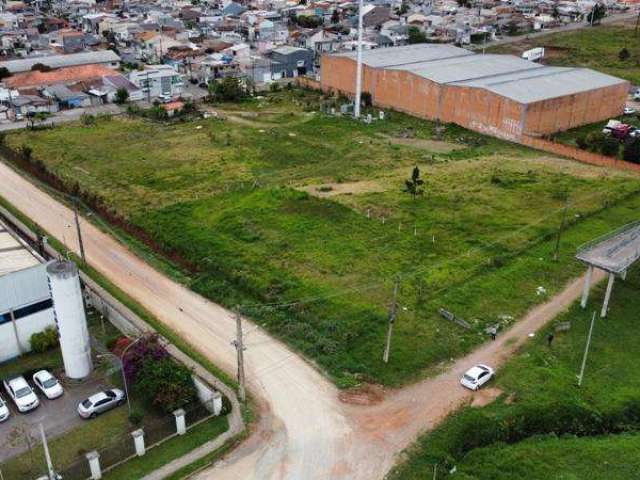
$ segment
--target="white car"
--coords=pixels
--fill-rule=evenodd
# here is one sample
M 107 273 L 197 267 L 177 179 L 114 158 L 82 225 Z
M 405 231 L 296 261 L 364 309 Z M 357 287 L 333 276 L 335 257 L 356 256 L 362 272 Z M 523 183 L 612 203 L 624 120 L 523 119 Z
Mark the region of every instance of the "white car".
M 467 371 L 460 380 L 461 384 L 465 387 L 475 391 L 490 380 L 495 374 L 493 369 L 483 364 L 478 364 Z
M 636 109 L 632 107 L 625 107 L 623 111 L 624 115 L 631 115 L 636 113 Z
M 635 100 L 640 100 L 640 89 L 638 90 L 634 93 L 633 98 Z
M 97 393 L 82 401 L 78 406 L 78 413 L 83 419 L 91 418 L 95 418 L 97 415 L 123 404 L 126 400 L 124 392 L 122 390 L 114 388 Z
M 9 396 L 15 404 L 20 413 L 25 413 L 39 407 L 39 399 L 33 390 L 29 385 L 23 376 L 19 376 L 4 381 L 4 386 Z
M 0 397 L 0 422 L 2 422 L 8 419 L 10 415 L 10 411 L 9 411 L 8 407 L 2 397 Z
M 33 375 L 33 382 L 38 389 L 50 400 L 55 399 L 63 395 L 64 391 L 63 388 L 55 377 L 51 373 L 46 370 L 40 370 Z

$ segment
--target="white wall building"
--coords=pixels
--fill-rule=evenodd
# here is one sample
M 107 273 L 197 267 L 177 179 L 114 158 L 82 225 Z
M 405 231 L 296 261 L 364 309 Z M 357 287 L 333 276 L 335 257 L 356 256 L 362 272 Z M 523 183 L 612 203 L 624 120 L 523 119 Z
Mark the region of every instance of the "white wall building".
M 168 65 L 157 65 L 155 66 L 146 66 L 144 71 L 132 71 L 129 75 L 129 79 L 134 85 L 142 90 L 144 97 L 152 100 L 162 95 L 169 95 L 173 97 L 181 95 L 183 87 L 183 81 L 182 76 L 172 67 Z
M 31 350 L 30 339 L 33 334 L 41 331 L 50 326 L 56 327 L 52 301 L 46 275 L 46 266 L 28 247 L 12 236 L 4 225 L 0 222 L 0 362 L 11 359 Z

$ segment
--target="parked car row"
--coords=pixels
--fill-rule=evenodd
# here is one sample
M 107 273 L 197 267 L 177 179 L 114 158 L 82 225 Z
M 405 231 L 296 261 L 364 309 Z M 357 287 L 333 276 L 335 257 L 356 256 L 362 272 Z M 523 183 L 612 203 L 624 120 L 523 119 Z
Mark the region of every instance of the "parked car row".
M 21 413 L 26 413 L 35 409 L 40 405 L 40 401 L 36 393 L 32 387 L 23 376 L 16 376 L 3 381 L 5 390 L 17 409 Z M 55 377 L 51 373 L 46 370 L 40 370 L 33 375 L 32 380 L 37 389 L 49 399 L 54 399 L 60 397 L 64 392 L 63 388 Z M 10 413 L 5 401 L 0 396 L 0 422 L 9 419 Z
M 16 376 L 3 381 L 4 387 L 10 400 L 14 403 L 18 412 L 27 413 L 36 409 L 40 404 L 40 400 L 36 392 L 37 390 L 49 400 L 57 399 L 64 394 L 64 389 L 58 380 L 47 370 L 38 370 L 32 377 L 32 385 L 28 383 L 24 376 Z M 126 400 L 126 395 L 122 390 L 115 388 L 99 392 L 83 400 L 78 404 L 77 411 L 80 416 L 85 419 L 94 418 L 98 415 L 123 404 Z M 10 416 L 10 410 L 4 399 L 0 395 L 0 422 L 6 421 Z
M 631 137 L 640 137 L 640 129 L 631 125 L 629 125 L 617 120 L 610 120 L 605 126 L 602 131 L 603 134 L 608 135 L 619 140 L 623 140 L 630 136 Z

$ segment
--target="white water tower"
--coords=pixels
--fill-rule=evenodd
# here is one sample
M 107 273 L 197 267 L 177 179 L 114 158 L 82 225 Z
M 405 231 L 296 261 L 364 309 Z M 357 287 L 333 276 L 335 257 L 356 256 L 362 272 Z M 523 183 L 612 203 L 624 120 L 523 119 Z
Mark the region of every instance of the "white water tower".
M 47 266 L 47 274 L 54 307 L 54 312 L 60 339 L 60 343 L 66 376 L 71 379 L 83 379 L 91 373 L 92 365 L 90 340 L 86 318 L 77 265 L 70 261 L 54 261 Z

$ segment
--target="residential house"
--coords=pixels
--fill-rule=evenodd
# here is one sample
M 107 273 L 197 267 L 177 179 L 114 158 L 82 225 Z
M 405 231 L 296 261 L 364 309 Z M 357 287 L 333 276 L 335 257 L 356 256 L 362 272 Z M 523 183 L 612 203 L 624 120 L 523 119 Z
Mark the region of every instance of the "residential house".
M 153 99 L 162 96 L 168 96 L 175 97 L 181 95 L 183 87 L 183 81 L 182 77 L 173 67 L 166 65 L 157 65 L 153 66 L 146 66 L 144 70 L 140 71 L 133 71 L 129 73 L 129 79 L 136 87 L 140 88 L 147 99 Z

